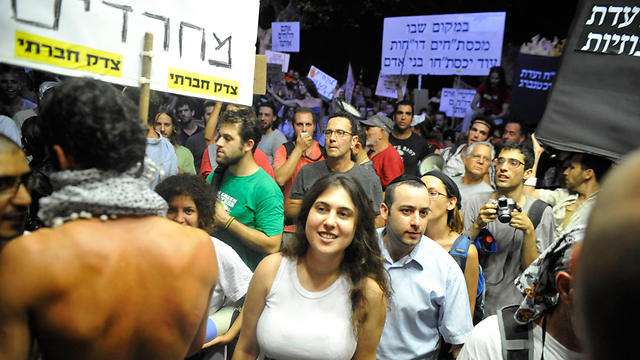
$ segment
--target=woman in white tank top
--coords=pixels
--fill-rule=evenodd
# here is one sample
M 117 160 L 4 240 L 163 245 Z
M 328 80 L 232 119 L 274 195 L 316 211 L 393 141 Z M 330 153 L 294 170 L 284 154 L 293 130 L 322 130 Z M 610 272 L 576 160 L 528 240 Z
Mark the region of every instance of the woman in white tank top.
M 233 360 L 255 359 L 262 354 L 267 358 L 280 360 L 295 359 L 375 359 L 377 346 L 383 329 L 386 316 L 386 303 L 390 293 L 375 232 L 374 216 L 366 194 L 362 188 L 352 177 L 339 173 L 331 173 L 319 179 L 305 195 L 296 224 L 296 237 L 284 252 L 268 256 L 258 266 L 250 285 L 245 304 L 241 336 Z

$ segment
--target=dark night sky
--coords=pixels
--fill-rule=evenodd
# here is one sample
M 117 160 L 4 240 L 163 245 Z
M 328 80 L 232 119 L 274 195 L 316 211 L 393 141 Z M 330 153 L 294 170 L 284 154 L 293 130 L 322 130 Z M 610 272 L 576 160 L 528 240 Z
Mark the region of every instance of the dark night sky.
M 509 2 L 497 0 L 488 1 L 495 4 L 487 4 L 487 1 L 446 0 L 453 4 L 443 5 L 429 5 L 431 12 L 420 13 L 421 1 L 415 0 L 398 0 L 398 5 L 380 17 L 366 17 L 350 14 L 359 27 L 346 25 L 346 20 L 332 16 L 329 25 L 311 26 L 301 31 L 301 48 L 299 53 L 292 53 L 290 67 L 305 75 L 312 64 L 343 83 L 346 78 L 349 60 L 357 77 L 362 68 L 365 84 L 374 84 L 379 74 L 384 17 L 401 16 L 428 15 L 442 13 L 459 13 L 507 11 L 504 39 L 504 47 L 515 46 L 519 48 L 522 43 L 527 42 L 538 33 L 551 40 L 555 35 L 562 39 L 566 38 L 579 0 L 546 0 L 532 1 L 528 0 Z M 423 87 L 437 88 L 450 85 L 452 80 L 451 76 L 423 76 Z M 418 10 L 418 12 L 408 12 L 403 6 Z M 433 12 L 433 8 L 439 6 L 442 12 Z M 411 79 L 410 84 L 417 84 L 417 79 Z

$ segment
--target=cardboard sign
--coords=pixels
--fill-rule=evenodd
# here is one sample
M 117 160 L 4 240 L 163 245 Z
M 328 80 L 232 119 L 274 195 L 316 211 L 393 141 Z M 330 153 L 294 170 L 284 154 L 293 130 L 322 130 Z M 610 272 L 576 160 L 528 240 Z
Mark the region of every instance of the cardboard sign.
M 125 4 L 102 1 L 18 0 L 0 0 L 0 62 L 72 76 L 88 76 L 127 86 L 138 86 L 141 75 L 143 42 L 146 31 L 154 34 L 150 89 L 185 95 L 224 100 L 248 105 L 252 104 L 255 51 L 259 0 L 238 0 L 233 2 L 185 0 L 179 3 L 169 0 L 146 1 L 142 0 L 127 0 Z
M 335 89 L 338 81 L 320 70 L 314 66 L 311 66 L 311 68 L 307 76 L 307 77 L 313 81 L 316 86 L 319 93 L 324 99 L 331 100 L 334 94 Z
M 491 67 L 500 65 L 506 12 L 494 12 L 492 13 L 476 13 L 420 16 L 385 18 L 384 23 L 381 66 L 382 73 L 399 75 L 410 74 L 453 75 L 488 75 Z
M 445 112 L 450 117 L 456 117 L 463 118 L 467 110 L 470 109 L 471 103 L 476 93 L 476 90 L 457 89 L 447 88 L 442 88 L 442 92 L 439 110 Z
M 274 22 L 272 25 L 272 49 L 276 51 L 287 52 L 299 52 L 300 46 L 300 22 L 282 22 L 278 23 Z
M 387 75 L 380 73 L 375 93 L 375 95 L 380 96 L 392 98 L 398 98 L 396 86 L 399 82 L 403 94 L 405 93 L 408 80 L 408 76 L 406 75 L 401 76 L 397 75 Z
M 289 63 L 290 55 L 285 53 L 278 52 L 267 50 L 265 52 L 267 63 L 278 64 L 282 65 L 282 72 L 288 72 L 289 68 Z

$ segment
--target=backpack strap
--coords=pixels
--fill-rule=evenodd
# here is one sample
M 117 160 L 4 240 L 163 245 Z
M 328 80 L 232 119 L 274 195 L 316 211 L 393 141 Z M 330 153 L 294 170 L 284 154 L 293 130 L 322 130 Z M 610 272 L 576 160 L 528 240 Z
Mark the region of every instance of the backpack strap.
M 533 351 L 534 347 L 533 332 L 533 323 L 528 323 L 525 325 L 518 324 L 515 320 L 514 315 L 520 305 L 509 305 L 497 311 L 498 320 L 501 339 L 502 351 L 503 360 L 533 360 Z
M 537 198 L 533 203 L 529 210 L 527 214 L 531 221 L 535 230 L 539 224 L 542 218 L 543 214 L 547 207 L 551 205 Z
M 449 252 L 450 254 L 459 265 L 463 273 L 465 272 L 467 256 L 468 256 L 468 249 L 473 242 L 464 235 L 460 235 L 454 242 Z

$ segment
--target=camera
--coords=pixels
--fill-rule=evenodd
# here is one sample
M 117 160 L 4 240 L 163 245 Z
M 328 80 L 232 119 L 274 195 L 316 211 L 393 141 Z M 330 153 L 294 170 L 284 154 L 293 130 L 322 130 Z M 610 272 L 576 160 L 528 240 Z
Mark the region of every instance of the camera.
M 509 223 L 512 217 L 511 212 L 515 209 L 519 211 L 523 211 L 515 202 L 515 201 L 510 198 L 508 198 L 504 195 L 500 195 L 497 200 L 492 200 L 493 204 L 497 205 L 497 216 L 498 220 L 502 223 Z

